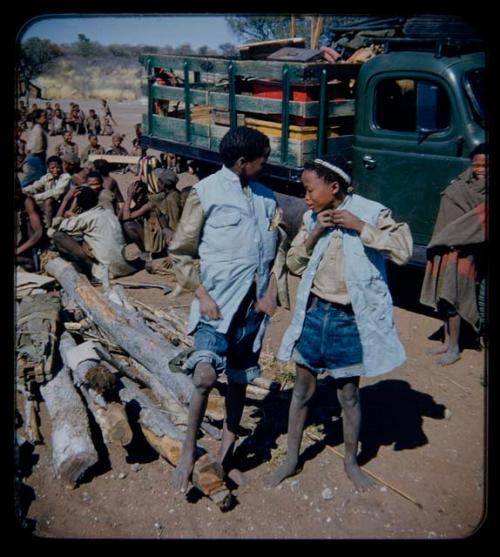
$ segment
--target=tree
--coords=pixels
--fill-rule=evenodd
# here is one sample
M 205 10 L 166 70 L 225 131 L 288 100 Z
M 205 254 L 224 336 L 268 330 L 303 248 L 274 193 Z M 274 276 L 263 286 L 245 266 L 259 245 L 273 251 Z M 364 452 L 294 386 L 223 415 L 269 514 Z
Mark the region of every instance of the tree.
M 181 55 L 190 55 L 195 54 L 195 53 L 190 43 L 184 43 L 180 45 L 175 49 L 175 53 Z
M 291 14 L 286 16 L 235 16 L 225 17 L 232 31 L 243 41 L 248 42 L 288 38 L 292 35 L 290 34 Z M 296 37 L 309 38 L 311 34 L 311 25 L 310 16 L 297 14 L 296 17 Z M 360 16 L 323 16 L 323 29 L 325 30 L 332 26 L 343 25 L 362 19 Z
M 28 104 L 29 102 L 29 83 L 34 79 L 39 76 L 50 62 L 63 54 L 59 46 L 46 39 L 42 39 L 34 37 L 29 39 L 20 45 L 18 60 L 17 65 L 20 80 L 23 82 L 28 94 Z
M 231 58 L 237 57 L 239 53 L 238 49 L 234 44 L 230 43 L 224 43 L 218 46 L 221 53 L 224 57 Z

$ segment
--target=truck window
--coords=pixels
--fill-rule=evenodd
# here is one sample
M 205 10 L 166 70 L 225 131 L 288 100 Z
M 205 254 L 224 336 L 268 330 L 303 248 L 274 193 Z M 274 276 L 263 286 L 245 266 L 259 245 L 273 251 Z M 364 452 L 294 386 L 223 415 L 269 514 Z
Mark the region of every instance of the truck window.
M 438 84 L 430 81 L 407 79 L 384 79 L 377 85 L 375 95 L 375 123 L 379 128 L 392 131 L 415 132 L 422 128 L 436 130 L 440 130 L 448 128 L 450 124 L 450 103 L 446 91 Z

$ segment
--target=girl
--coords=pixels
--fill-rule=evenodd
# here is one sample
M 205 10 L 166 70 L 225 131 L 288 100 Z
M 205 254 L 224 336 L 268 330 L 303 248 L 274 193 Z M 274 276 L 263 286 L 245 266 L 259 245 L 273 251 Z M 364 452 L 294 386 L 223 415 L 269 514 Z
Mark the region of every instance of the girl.
M 296 379 L 289 413 L 287 458 L 268 481 L 268 485 L 275 486 L 298 471 L 299 450 L 310 401 L 315 390 L 317 374 L 326 372 L 336 379 L 337 394 L 343 410 L 343 427 L 345 450 L 344 466 L 348 476 L 359 491 L 369 487 L 371 481 L 359 468 L 356 457 L 361 416 L 358 389 L 360 376 L 373 376 L 390 371 L 404 362 L 405 354 L 394 327 L 391 297 L 387 286 L 383 254 L 397 264 L 405 264 L 412 254 L 412 240 L 408 225 L 395 223 L 389 210 L 380 204 L 352 193 L 350 176 L 342 169 L 320 159 L 305 164 L 302 178 L 306 191 L 305 199 L 309 210 L 305 213 L 302 226 L 286 255 L 289 271 L 302 277 L 298 290 L 294 315 L 280 346 L 278 359 L 286 361 L 292 357 L 296 363 Z

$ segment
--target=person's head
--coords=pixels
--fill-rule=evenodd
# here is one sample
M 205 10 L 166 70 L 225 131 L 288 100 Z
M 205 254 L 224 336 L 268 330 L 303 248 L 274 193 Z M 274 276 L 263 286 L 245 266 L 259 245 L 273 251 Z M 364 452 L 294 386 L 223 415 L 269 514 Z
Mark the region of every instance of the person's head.
M 62 116 L 62 112 L 60 108 L 55 108 L 54 112 L 55 116 L 59 117 L 60 119 Z
M 73 136 L 72 131 L 68 131 L 70 130 L 66 131 L 65 131 L 63 135 L 63 138 L 66 143 L 71 143 L 72 141 Z
M 47 101 L 46 104 L 46 109 L 48 109 L 52 108 L 51 106 L 51 102 L 49 101 Z
M 269 138 L 258 130 L 241 126 L 226 133 L 221 141 L 219 149 L 223 164 L 244 179 L 256 176 L 262 169 L 270 153 L 270 147 Z
M 107 105 L 107 101 L 104 99 L 102 99 L 102 106 L 105 107 Z
M 53 175 L 56 179 L 57 178 L 62 174 L 62 161 L 60 157 L 56 156 L 52 156 L 48 158 L 46 162 L 49 173 Z
M 157 180 L 158 186 L 159 191 L 171 190 L 175 189 L 175 187 L 178 181 L 178 177 L 175 172 L 168 168 L 157 168 L 154 170 L 154 174 Z
M 84 212 L 96 206 L 98 201 L 98 194 L 95 190 L 90 187 L 83 187 L 80 191 L 77 196 L 77 204 L 83 213 Z
M 33 111 L 32 116 L 32 120 L 34 124 L 38 124 L 42 125 L 45 124 L 47 118 L 46 113 L 43 109 L 37 109 Z
M 98 171 L 94 170 L 90 172 L 89 173 L 86 181 L 86 185 L 91 189 L 98 193 L 98 192 L 102 190 L 103 186 L 103 179 L 101 175 Z
M 142 135 L 142 124 L 140 123 L 136 123 L 134 127 L 135 133 L 137 138 L 140 138 Z
M 70 174 L 74 174 L 80 170 L 80 158 L 74 153 L 70 152 L 64 154 L 62 158 L 63 168 L 66 173 Z
M 60 109 L 60 103 L 55 103 L 54 105 L 54 109 Z
M 33 111 L 39 110 L 38 105 L 35 103 L 33 103 L 31 109 Z
M 92 147 L 97 147 L 98 143 L 98 139 L 96 135 L 94 134 L 89 134 L 88 138 L 89 142 Z
M 120 134 L 116 134 L 112 136 L 112 142 L 113 146 L 117 147 L 120 146 L 123 140 L 123 136 L 119 135 Z
M 473 150 L 471 154 L 471 167 L 474 177 L 478 179 L 481 178 L 485 178 L 487 171 L 488 162 L 487 159 L 488 152 L 486 144 L 482 143 Z
M 177 166 L 178 158 L 176 154 L 171 152 L 166 152 L 161 154 L 160 158 L 162 163 L 165 168 L 175 169 Z
M 95 116 L 95 114 L 96 114 L 94 109 L 89 109 L 89 115 L 91 116 Z
M 94 163 L 94 169 L 101 174 L 102 177 L 107 177 L 109 174 L 110 170 L 110 166 L 108 162 L 106 160 L 102 159 L 98 159 L 93 161 Z
M 352 191 L 351 182 L 351 178 L 345 170 L 338 166 L 316 158 L 314 161 L 309 161 L 304 164 L 303 170 L 301 178 L 306 191 L 305 201 L 309 209 L 316 213 L 318 213 L 326 209 L 334 208 L 346 195 Z
M 198 175 L 199 171 L 199 166 L 197 162 L 198 161 L 192 160 L 191 159 L 186 161 L 186 166 L 187 170 L 190 174 L 197 175 Z

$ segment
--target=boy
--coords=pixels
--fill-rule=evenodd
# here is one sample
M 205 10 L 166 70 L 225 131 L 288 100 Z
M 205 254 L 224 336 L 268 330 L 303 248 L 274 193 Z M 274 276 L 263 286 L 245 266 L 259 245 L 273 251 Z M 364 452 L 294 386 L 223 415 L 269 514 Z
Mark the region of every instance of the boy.
M 52 237 L 56 249 L 66 258 L 77 263 L 81 270 L 95 282 L 102 282 L 107 271 L 110 278 L 125 276 L 137 271 L 138 267 L 124 259 L 125 243 L 119 221 L 113 211 L 98 203 L 99 195 L 92 187 L 72 187 L 67 193 L 54 220 L 54 224 L 48 235 Z M 76 214 L 67 218 L 62 218 L 75 197 L 77 201 Z
M 86 163 L 90 154 L 104 154 L 105 152 L 103 147 L 98 143 L 98 137 L 94 134 L 90 134 L 88 137 L 89 144 L 83 150 L 80 157 L 82 165 Z
M 220 144 L 220 152 L 224 168 L 194 185 L 169 250 L 174 263 L 179 286 L 195 291 L 189 322 L 189 334 L 194 335 L 195 351 L 184 364 L 184 370 L 193 371 L 194 390 L 189 408 L 188 427 L 181 455 L 174 474 L 174 486 L 185 493 L 194 464 L 197 432 L 205 411 L 209 393 L 216 381 L 218 374 L 225 370 L 228 377 L 228 387 L 226 393 L 226 412 L 219 460 L 224 470 L 228 472 L 245 400 L 246 385 L 261 373 L 258 362 L 262 338 L 269 320 L 276 308 L 277 283 L 271 267 L 277 251 L 278 233 L 276 224 L 277 206 L 274 194 L 267 188 L 253 180 L 267 160 L 270 152 L 269 139 L 259 131 L 243 127 L 227 132 Z M 196 264 L 199 257 L 199 272 Z
M 443 366 L 452 364 L 460 358 L 459 335 L 462 318 L 478 332 L 481 326 L 476 293 L 476 282 L 480 282 L 482 271 L 481 266 L 484 262 L 485 230 L 486 225 L 485 208 L 486 177 L 487 171 L 487 150 L 485 144 L 480 144 L 471 154 L 471 166 L 461 174 L 442 192 L 441 202 L 431 241 L 427 247 L 427 265 L 421 292 L 420 302 L 440 312 L 444 320 L 444 340 L 441 346 L 428 351 L 432 354 L 443 354 L 437 363 Z
M 38 211 L 38 209 L 32 198 L 28 196 L 22 191 L 18 178 L 16 176 L 15 181 L 15 204 L 16 234 L 15 263 L 19 265 L 25 270 L 29 272 L 34 272 L 38 271 L 37 264 L 37 259 L 34 255 L 34 251 L 41 247 L 43 236 L 43 226 Z
M 295 274 L 302 275 L 292 321 L 284 336 L 278 354 L 278 359 L 286 361 L 292 356 L 296 363 L 296 380 L 289 412 L 287 455 L 285 461 L 267 481 L 268 485 L 275 486 L 288 477 L 297 473 L 300 445 L 308 411 L 308 405 L 315 390 L 317 373 L 327 372 L 336 380 L 338 398 L 343 410 L 343 425 L 345 452 L 344 465 L 347 475 L 359 491 L 369 487 L 372 482 L 360 469 L 356 460 L 361 413 L 358 390 L 360 376 L 375 376 L 389 371 L 405 362 L 405 353 L 394 327 L 392 302 L 386 281 L 384 255 L 397 264 L 405 264 L 412 254 L 412 240 L 408 226 L 404 223 L 396 224 L 391 217 L 390 211 L 380 204 L 352 193 L 349 175 L 340 168 L 322 160 L 305 163 L 302 178 L 306 191 L 305 201 L 309 209 L 304 215 L 302 227 L 292 243 L 286 259 L 289 270 Z
M 105 154 L 108 155 L 113 155 L 126 156 L 130 153 L 121 145 L 125 135 L 115 134 L 112 137 L 112 146 L 106 149 Z M 122 170 L 123 173 L 126 173 L 128 169 L 128 164 L 122 164 L 110 163 L 111 170 Z
M 154 169 L 158 190 L 157 194 L 149 194 L 147 202 L 131 211 L 131 201 L 137 196 L 139 188 L 144 186 L 143 182 L 133 182 L 127 191 L 127 198 L 123 208 L 122 219 L 125 232 L 130 239 L 135 242 L 148 261 L 155 255 L 166 254 L 167 248 L 172 240 L 180 218 L 180 195 L 175 187 L 178 179 L 175 173 L 168 169 Z M 151 265 L 146 264 L 146 270 L 150 269 Z M 142 223 L 136 219 L 142 219 Z
M 94 109 L 90 109 L 88 115 L 85 120 L 85 126 L 88 134 L 100 135 L 101 130 L 101 124 L 99 116 L 96 113 Z
M 48 228 L 51 226 L 52 219 L 59 205 L 60 200 L 69 188 L 71 184 L 71 175 L 67 173 L 63 173 L 63 164 L 61 159 L 55 155 L 47 159 L 47 165 L 48 173 L 41 178 L 25 188 L 24 189 L 25 193 L 30 194 L 38 206 L 43 210 L 45 224 Z
M 65 131 L 63 134 L 63 142 L 57 145 L 54 150 L 54 155 L 62 158 L 66 153 L 72 153 L 78 156 L 78 145 L 72 141 L 73 135 L 72 131 Z

